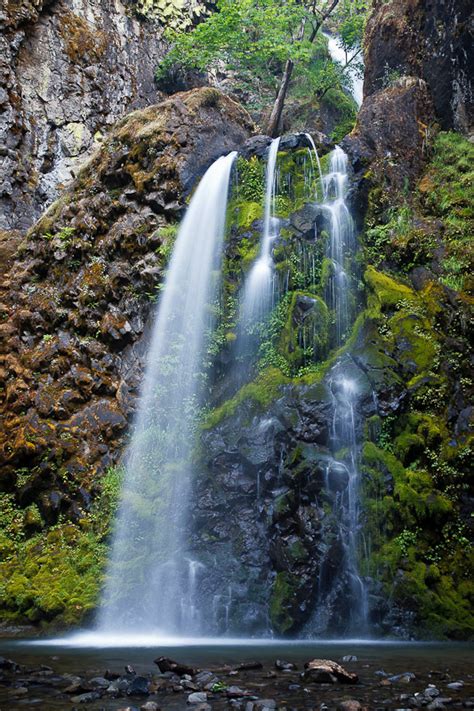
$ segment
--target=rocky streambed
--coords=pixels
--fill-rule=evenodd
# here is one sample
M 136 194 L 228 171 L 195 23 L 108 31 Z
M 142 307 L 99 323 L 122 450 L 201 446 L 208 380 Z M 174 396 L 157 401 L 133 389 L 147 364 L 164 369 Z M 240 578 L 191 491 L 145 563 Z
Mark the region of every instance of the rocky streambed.
M 175 649 L 173 658 L 166 656 L 172 651 L 157 648 L 120 650 L 40 649 L 20 644 L 3 646 L 6 652 L 16 651 L 16 657 L 0 657 L 0 709 L 107 709 L 134 711 L 156 711 L 160 709 L 206 711 L 226 709 L 249 711 L 304 709 L 355 711 L 362 709 L 450 709 L 474 707 L 474 677 L 470 658 L 472 647 L 465 645 L 343 645 L 302 644 L 284 644 L 194 647 Z

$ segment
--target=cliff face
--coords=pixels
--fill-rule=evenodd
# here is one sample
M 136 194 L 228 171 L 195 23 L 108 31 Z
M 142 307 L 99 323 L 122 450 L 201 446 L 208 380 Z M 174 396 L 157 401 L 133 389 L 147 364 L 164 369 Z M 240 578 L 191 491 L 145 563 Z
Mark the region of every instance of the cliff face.
M 119 0 L 7 0 L 0 15 L 0 132 L 2 148 L 0 154 L 0 229 L 26 229 L 53 200 L 83 159 L 101 141 L 101 134 L 126 112 L 154 102 L 157 97 L 153 76 L 156 65 L 162 53 L 163 9 L 173 9 L 174 2 L 163 3 L 153 13 L 153 2 L 147 9 Z M 198 2 L 186 2 L 183 18 L 192 18 Z M 145 14 L 137 15 L 136 8 Z
M 472 299 L 469 246 L 472 235 L 472 143 L 456 133 L 436 133 L 439 126 L 468 126 L 469 95 L 464 77 L 464 4 L 460 3 L 450 22 L 437 2 L 432 16 L 420 1 L 378 4 L 368 26 L 366 95 L 356 129 L 345 141 L 354 169 L 352 199 L 361 230 L 356 321 L 338 358 L 362 387 L 355 414 L 362 485 L 361 525 L 367 540 L 360 567 L 369 593 L 372 630 L 465 638 L 471 633 L 469 563 L 470 494 L 468 479 L 472 444 L 469 358 Z M 187 193 L 214 157 L 240 146 L 254 129 L 246 112 L 209 87 L 180 95 L 121 119 L 74 182 L 31 230 L 12 266 L 12 242 L 0 243 L 5 272 L 1 310 L 0 385 L 3 389 L 1 444 L 0 577 L 3 611 L 13 619 L 77 621 L 96 604 L 117 469 L 142 375 L 147 327 Z M 342 548 L 331 507 L 345 481 L 343 470 L 332 493 L 325 488 L 333 407 L 330 378 L 335 356 L 326 333 L 328 322 L 316 308 L 329 276 L 316 245 L 317 278 L 306 284 L 295 257 L 307 254 L 321 220 L 307 205 L 296 204 L 304 172 L 290 151 L 280 156 L 294 193 L 279 206 L 285 211 L 286 244 L 275 244 L 278 270 L 287 269 L 292 293 L 273 323 L 273 349 L 259 376 L 236 392 L 228 385 L 234 323 L 223 307 L 216 342 L 216 402 L 204 426 L 189 536 L 198 557 L 218 560 L 220 576 L 209 576 L 206 593 L 211 601 L 238 579 L 226 614 L 238 630 L 256 633 L 270 623 L 282 635 L 307 630 L 324 560 L 328 582 L 335 581 Z M 77 18 L 63 38 L 58 12 L 86 11 L 53 4 L 17 5 L 9 10 L 12 56 L 7 115 L 10 145 L 3 157 L 13 192 L 4 196 L 8 220 L 23 210 L 26 224 L 45 197 L 39 190 L 68 161 L 86 155 L 96 130 L 124 109 L 116 96 L 131 104 L 149 100 L 154 47 L 138 41 L 146 26 L 123 14 L 125 45 L 108 45 L 97 29 L 92 42 Z M 256 252 L 260 229 L 264 166 L 249 155 L 239 163 L 241 202 L 230 206 L 234 226 L 224 276 L 230 304 Z M 318 369 L 301 375 L 301 325 L 309 302 L 313 303 Z M 43 79 L 47 106 L 25 43 L 39 53 L 50 51 L 33 38 L 42 29 L 57 46 L 44 66 L 56 66 L 54 87 L 47 69 Z M 326 613 L 328 631 L 339 634 L 350 581 L 341 579 Z M 87 61 L 64 59 L 78 27 Z M 76 155 L 57 147 L 71 135 L 88 137 Z M 15 156 L 45 169 L 15 174 Z M 426 52 L 432 41 L 440 63 L 437 71 Z M 19 70 L 29 75 L 22 95 L 16 83 Z M 147 45 L 150 51 L 143 70 L 138 67 Z M 450 90 L 438 95 L 435 79 Z M 31 117 L 38 110 L 38 129 Z
M 442 128 L 468 132 L 473 128 L 474 100 L 472 82 L 474 59 L 472 4 L 467 0 L 436 0 L 429 2 L 422 0 L 395 0 L 389 3 L 379 1 L 375 3 L 375 9 L 367 25 L 365 44 L 366 71 L 363 91 L 366 97 L 388 86 L 391 82 L 404 75 L 414 76 L 426 82 L 432 97 L 437 118 Z

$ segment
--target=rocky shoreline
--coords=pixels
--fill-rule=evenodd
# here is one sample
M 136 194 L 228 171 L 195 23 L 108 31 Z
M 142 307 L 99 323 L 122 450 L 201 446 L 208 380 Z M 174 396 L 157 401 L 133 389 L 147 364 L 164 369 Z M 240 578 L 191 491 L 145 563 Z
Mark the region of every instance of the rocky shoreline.
M 197 711 L 232 709 L 244 711 L 264 711 L 302 709 L 317 709 L 321 711 L 362 711 L 366 709 L 410 709 L 425 708 L 429 711 L 474 707 L 473 675 L 468 674 L 461 678 L 448 665 L 427 671 L 409 670 L 393 673 L 350 654 L 342 657 L 340 663 L 326 659 L 314 659 L 300 665 L 278 658 L 272 662 L 248 661 L 233 665 L 212 665 L 202 669 L 161 656 L 154 660 L 155 672 L 143 672 L 128 664 L 122 669 L 90 670 L 84 674 L 58 672 L 60 657 L 47 658 L 53 663 L 28 666 L 0 656 L 0 706 L 2 710 L 33 708 L 48 709 L 113 709 L 117 711 L 152 711 L 182 709 Z

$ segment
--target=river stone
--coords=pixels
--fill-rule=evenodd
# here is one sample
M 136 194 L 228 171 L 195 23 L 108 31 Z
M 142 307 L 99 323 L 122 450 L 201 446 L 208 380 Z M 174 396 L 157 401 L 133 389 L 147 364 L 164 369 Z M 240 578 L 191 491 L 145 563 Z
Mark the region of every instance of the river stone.
M 198 704 L 205 703 L 207 700 L 207 693 L 205 692 L 197 692 L 190 694 L 187 699 L 187 703 L 190 704 Z
M 82 694 L 70 698 L 73 703 L 80 703 L 78 704 L 87 703 L 91 703 L 99 699 L 100 699 L 100 694 L 96 692 L 90 692 Z
M 135 676 L 131 682 L 127 692 L 128 695 L 133 696 L 148 695 L 149 693 L 150 682 L 146 677 L 140 676 Z
M 152 701 L 148 701 L 140 707 L 140 711 L 160 711 L 160 707 L 159 706 L 156 702 Z
M 358 683 L 358 677 L 356 673 L 349 672 L 337 663 L 331 660 L 315 659 L 305 664 L 304 679 L 319 683 L 327 683 L 331 684 L 342 683 L 353 684 Z
M 187 665 L 178 663 L 171 659 L 163 656 L 158 658 L 154 660 L 154 662 L 162 673 L 171 672 L 181 677 L 185 675 L 188 675 L 192 677 L 196 675 L 196 670 L 191 667 Z
M 337 707 L 337 711 L 359 711 L 363 708 L 360 702 L 351 698 L 350 700 L 346 700 L 339 703 Z
M 284 671 L 289 671 L 296 670 L 296 665 L 290 662 L 289 662 L 282 660 L 277 659 L 275 662 L 275 666 L 277 670 Z
M 388 680 L 391 683 L 405 683 L 405 684 L 410 682 L 416 678 L 415 674 L 411 672 L 405 672 L 400 674 L 389 677 Z

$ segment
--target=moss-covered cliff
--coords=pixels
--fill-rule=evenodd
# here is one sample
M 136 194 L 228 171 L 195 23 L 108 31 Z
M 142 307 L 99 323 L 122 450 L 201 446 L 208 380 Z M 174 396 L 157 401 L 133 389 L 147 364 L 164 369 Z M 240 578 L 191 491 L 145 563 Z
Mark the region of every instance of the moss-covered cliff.
M 252 138 L 237 161 L 238 176 L 229 205 L 229 226 L 220 300 L 211 306 L 218 323 L 208 354 L 213 376 L 196 455 L 196 484 L 188 535 L 195 556 L 220 573 L 206 578 L 204 594 L 216 602 L 215 629 L 254 634 L 270 629 L 279 634 L 342 633 L 348 581 L 338 573 L 342 552 L 335 502 L 344 482 L 348 450 L 333 452 L 330 429 L 335 407 L 331 380 L 340 368 L 358 384 L 355 424 L 358 466 L 362 476 L 358 564 L 368 592 L 371 630 L 376 633 L 465 639 L 472 636 L 472 483 L 469 466 L 472 458 L 472 322 L 473 142 L 461 134 L 439 128 L 466 128 L 467 100 L 462 91 L 450 109 L 434 89 L 432 65 L 417 49 L 416 34 L 423 34 L 423 49 L 434 31 L 439 52 L 455 53 L 444 80 L 454 83 L 462 69 L 463 26 L 455 43 L 425 22 L 424 4 L 399 1 L 390 9 L 378 2 L 368 31 L 366 97 L 355 129 L 344 142 L 352 164 L 350 203 L 360 231 L 357 260 L 346 265 L 351 286 L 350 323 L 339 344 L 335 334 L 335 315 L 325 298 L 335 270 L 327 256 L 328 222 L 313 196 L 321 197 L 318 178 L 301 135 L 287 137 L 280 146 L 277 209 L 281 230 L 273 246 L 277 298 L 268 322 L 245 334 L 244 349 L 238 324 L 238 292 L 257 254 L 262 225 L 266 137 Z M 2 249 L 0 388 L 2 393 L 0 440 L 0 606 L 5 620 L 73 624 L 84 621 L 97 604 L 113 512 L 121 477 L 120 462 L 142 374 L 148 326 L 186 198 L 209 163 L 222 153 L 241 147 L 254 128 L 244 109 L 209 87 L 182 94 L 121 119 L 69 188 L 31 230 L 13 261 L 14 242 Z M 325 580 L 335 585 L 331 602 L 318 618 L 313 613 L 323 566 Z M 315 104 L 311 101 L 294 119 L 302 129 Z M 397 30 L 392 45 L 379 49 L 388 27 Z M 318 143 L 324 172 L 331 143 Z M 337 139 L 351 110 L 341 107 Z M 332 472 L 336 490 L 327 490 L 327 470 Z M 416 22 L 408 33 L 407 19 L 413 9 Z

